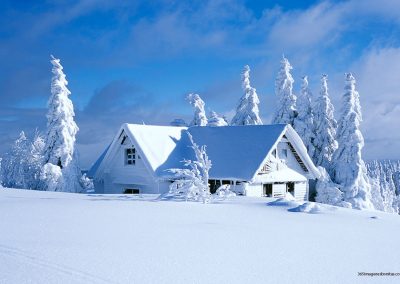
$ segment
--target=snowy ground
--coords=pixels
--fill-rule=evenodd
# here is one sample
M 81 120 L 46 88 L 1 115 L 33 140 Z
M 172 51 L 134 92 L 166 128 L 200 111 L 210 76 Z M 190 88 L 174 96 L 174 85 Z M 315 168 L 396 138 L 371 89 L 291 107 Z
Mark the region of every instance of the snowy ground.
M 205 205 L 187 202 L 156 200 L 157 196 L 87 195 L 0 189 L 0 283 L 324 283 L 399 283 L 400 276 L 358 276 L 358 272 L 400 272 L 400 216 L 385 213 L 361 211 L 309 204 L 295 209 L 296 204 L 280 202 L 270 203 L 274 199 L 237 197 L 221 203 Z M 310 211 L 314 213 L 305 213 L 300 211 Z

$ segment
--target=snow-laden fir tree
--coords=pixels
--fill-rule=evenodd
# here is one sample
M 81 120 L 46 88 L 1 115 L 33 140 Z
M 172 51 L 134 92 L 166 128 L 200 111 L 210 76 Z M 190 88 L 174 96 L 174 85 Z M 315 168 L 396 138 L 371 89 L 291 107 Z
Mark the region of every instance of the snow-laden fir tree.
M 192 121 L 189 126 L 206 126 L 208 122 L 205 111 L 205 104 L 204 102 L 198 94 L 191 93 L 186 98 L 189 102 L 194 108 L 195 114 L 194 112 L 194 117 Z
M 28 185 L 27 183 L 29 189 L 41 190 L 45 189 L 42 180 L 40 179 L 40 175 L 41 169 L 44 164 L 44 156 L 43 156 L 45 145 L 44 139 L 40 133 L 36 131 L 33 140 L 31 144 L 30 142 L 30 147 L 27 159 L 28 167 L 29 171 L 28 172 Z
M 170 169 L 168 171 L 174 174 L 175 181 L 170 185 L 170 194 L 177 196 L 181 196 L 183 195 L 186 200 L 201 201 L 204 203 L 210 202 L 211 198 L 210 188 L 208 183 L 209 177 L 209 171 L 211 168 L 212 164 L 206 152 L 206 146 L 204 145 L 200 147 L 194 142 L 191 134 L 187 132 L 191 145 L 195 155 L 195 160 L 183 160 L 186 169 Z
M 29 140 L 27 138 L 24 132 L 25 131 L 21 131 L 18 138 L 15 141 L 11 148 L 11 151 L 7 154 L 3 161 L 2 165 L 2 169 L 3 184 L 5 187 L 16 188 L 21 188 L 23 189 L 28 188 L 28 177 L 29 173 L 28 158 L 30 146 Z
M 388 212 L 394 212 L 393 207 L 393 197 L 396 197 L 394 193 L 393 196 L 390 188 L 390 183 L 386 181 L 386 177 L 385 172 L 381 172 L 382 169 L 380 164 L 376 161 L 374 161 L 368 165 L 366 164 L 368 176 L 370 177 L 372 204 L 373 203 L 375 209 L 378 210 Z M 392 197 L 390 201 L 387 198 L 389 193 Z
M 297 110 L 298 114 L 294 121 L 294 127 L 297 132 L 302 139 L 307 149 L 309 155 L 311 158 L 314 154 L 314 145 L 313 145 L 315 137 L 314 118 L 311 99 L 312 95 L 308 85 L 308 76 L 303 76 L 302 81 L 301 92 L 297 99 Z
M 338 125 L 337 134 L 339 147 L 334 154 L 332 171 L 335 182 L 341 185 L 341 190 L 344 194 L 344 200 L 351 203 L 353 208 L 362 209 L 374 209 L 371 199 L 371 187 L 364 162 L 362 159 L 362 149 L 364 146 L 364 141 L 363 136 L 360 130 L 360 125 L 362 118 L 359 95 L 355 88 L 355 79 L 351 73 L 347 73 L 345 80 L 345 92 L 343 96 L 342 106 L 340 118 Z
M 316 165 L 323 167 L 330 173 L 333 154 L 338 147 L 338 143 L 336 140 L 336 134 L 337 122 L 334 117 L 334 108 L 329 98 L 327 80 L 327 75 L 323 75 L 321 79 L 321 89 L 319 95 L 316 100 L 313 108 L 314 110 L 314 130 L 315 128 L 314 149 L 313 160 Z
M 280 69 L 277 76 L 275 83 L 275 92 L 278 102 L 276 111 L 272 123 L 289 124 L 294 125 L 294 121 L 297 115 L 296 104 L 296 97 L 293 92 L 293 86 L 294 80 L 290 72 L 293 69 L 289 62 L 287 58 L 283 56 L 281 63 Z
M 224 118 L 218 115 L 215 111 L 211 111 L 209 114 L 208 121 L 208 126 L 227 126 L 228 124 Z
M 6 155 L 1 168 L 1 174 L 3 177 L 3 182 L 5 186 L 15 188 L 31 189 L 40 190 L 43 188 L 40 178 L 40 172 L 43 165 L 43 151 L 44 143 L 42 138 L 39 133 L 36 133 L 32 142 L 28 139 L 23 131 L 19 134 L 19 138 L 14 143 L 9 154 Z
M 400 165 L 399 161 L 385 160 L 378 161 L 376 160 L 366 162 L 368 175 L 371 181 L 371 189 L 372 199 L 375 209 L 393 213 L 399 213 L 400 206 L 399 187 Z M 378 198 L 377 196 L 379 192 L 380 196 Z
M 53 75 L 51 85 L 51 96 L 48 102 L 47 125 L 47 131 L 45 140 L 44 161 L 60 168 L 62 176 L 55 178 L 49 178 L 49 174 L 53 173 L 60 174 L 56 171 L 52 170 L 42 175 L 48 177 L 48 181 L 60 180 L 58 187 L 51 187 L 60 191 L 77 192 L 81 192 L 82 188 L 79 181 L 81 176 L 81 173 L 78 165 L 77 156 L 75 145 L 78 128 L 74 120 L 75 113 L 72 102 L 69 98 L 70 92 L 67 87 L 68 83 L 59 60 L 51 56 L 51 62 L 53 66 L 52 71 Z M 47 165 L 46 169 L 53 168 Z
M 236 109 L 236 113 L 231 121 L 231 125 L 261 125 L 262 121 L 259 115 L 259 108 L 258 106 L 260 102 L 255 88 L 251 87 L 250 82 L 250 67 L 247 65 L 245 65 L 242 75 L 242 88 L 244 92 L 243 96 L 242 96 Z

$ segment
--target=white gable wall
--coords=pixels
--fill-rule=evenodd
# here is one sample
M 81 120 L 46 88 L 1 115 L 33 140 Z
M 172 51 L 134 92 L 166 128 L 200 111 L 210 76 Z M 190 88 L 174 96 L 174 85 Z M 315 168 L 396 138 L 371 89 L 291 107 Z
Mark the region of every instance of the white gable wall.
M 266 174 L 258 174 L 254 179 L 246 188 L 246 195 L 251 196 L 257 196 L 259 197 L 264 195 L 264 191 L 263 184 L 272 184 L 272 191 L 273 197 L 284 197 L 286 193 L 286 183 L 290 182 L 294 182 L 294 196 L 296 200 L 301 201 L 308 200 L 308 179 L 309 173 L 304 170 L 297 160 L 288 144 L 289 140 L 283 136 L 275 147 L 270 151 L 270 155 L 272 155 L 273 150 L 276 150 L 276 158 L 281 160 L 286 166 L 283 166 L 279 169 Z
M 143 154 L 137 146 L 133 144 L 129 137 L 126 138 L 122 146 L 121 143 L 123 136 L 122 134 L 109 157 L 103 171 L 102 179 L 103 185 L 99 184 L 96 187 L 96 193 L 121 194 L 127 189 L 139 189 L 140 193 L 162 193 L 168 190 L 166 184 L 159 184 L 153 174 L 146 166 L 142 158 Z M 136 148 L 136 155 L 135 164 L 126 164 L 125 150 L 132 147 Z
M 284 163 L 291 169 L 295 171 L 304 176 L 308 175 L 307 174 L 300 165 L 293 154 L 288 145 L 288 143 L 287 139 L 283 138 L 282 139 L 278 144 L 277 147 L 277 155 L 279 159 L 284 160 Z M 284 156 L 283 153 L 285 150 L 287 154 L 287 157 Z

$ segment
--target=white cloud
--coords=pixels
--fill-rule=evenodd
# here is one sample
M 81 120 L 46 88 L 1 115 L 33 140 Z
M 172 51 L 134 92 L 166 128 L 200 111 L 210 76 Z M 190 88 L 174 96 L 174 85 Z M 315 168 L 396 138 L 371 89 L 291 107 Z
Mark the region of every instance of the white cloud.
M 277 45 L 276 47 L 287 50 L 294 50 L 299 48 L 324 46 L 339 36 L 346 26 L 346 23 L 342 20 L 346 10 L 344 6 L 339 4 L 334 5 L 327 2 L 323 2 L 304 10 L 289 11 L 281 14 L 277 21 L 272 26 L 268 36 L 268 43 Z
M 400 113 L 400 82 L 399 78 L 400 70 L 400 48 L 385 48 L 383 49 L 373 49 L 365 53 L 357 62 L 353 64 L 353 69 L 356 76 L 358 88 L 363 109 L 363 114 L 364 118 L 363 125 L 364 134 L 366 141 L 365 153 L 367 158 L 400 158 L 400 146 L 398 141 L 400 141 L 400 125 L 399 121 Z

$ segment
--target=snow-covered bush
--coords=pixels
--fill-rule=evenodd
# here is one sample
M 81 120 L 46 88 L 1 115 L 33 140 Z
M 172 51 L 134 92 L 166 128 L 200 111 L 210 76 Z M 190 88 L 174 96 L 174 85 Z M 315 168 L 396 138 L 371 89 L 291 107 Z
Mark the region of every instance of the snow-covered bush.
M 281 66 L 279 71 L 275 83 L 275 93 L 277 97 L 278 101 L 276 111 L 272 123 L 291 124 L 293 127 L 294 123 L 294 120 L 297 115 L 296 106 L 296 97 L 293 92 L 293 86 L 294 80 L 290 72 L 293 68 L 290 64 L 287 58 L 283 56 L 281 62 Z
M 205 112 L 205 104 L 204 102 L 198 94 L 192 94 L 189 94 L 186 98 L 189 102 L 194 108 L 195 111 L 193 120 L 192 121 L 189 126 L 206 126 L 208 122 Z
M 84 174 L 83 174 L 80 179 L 81 187 L 82 187 L 84 192 L 94 192 L 94 185 L 93 180 L 86 176 L 88 175 Z
M 208 126 L 227 126 L 228 124 L 225 119 L 217 114 L 216 112 L 212 111 L 211 111 L 209 115 L 208 122 Z
M 217 196 L 222 199 L 224 199 L 236 196 L 236 195 L 237 194 L 230 190 L 232 186 L 224 184 L 226 185 L 221 185 L 216 191 Z
M 62 173 L 61 168 L 51 163 L 46 163 L 42 168 L 41 174 L 40 176 L 41 180 L 45 183 L 46 189 L 49 191 L 62 191 L 63 187 L 63 177 Z
M 325 168 L 322 167 L 318 167 L 320 173 L 320 177 L 317 181 L 316 186 L 317 195 L 316 196 L 316 201 L 320 203 L 323 203 L 333 205 L 341 206 L 342 204 L 343 198 L 343 194 L 339 188 L 339 185 L 335 184 L 331 179 Z
M 174 174 L 174 182 L 170 186 L 170 194 L 177 196 L 183 196 L 186 200 L 201 201 L 205 203 L 211 202 L 211 195 L 208 182 L 209 176 L 208 172 L 211 168 L 212 164 L 206 152 L 206 146 L 204 145 L 200 147 L 194 142 L 191 134 L 187 132 L 189 138 L 196 158 L 195 160 L 183 160 L 184 166 L 189 168 L 181 169 L 169 169 L 168 171 Z
M 260 102 L 255 88 L 251 87 L 250 82 L 250 68 L 247 64 L 244 68 L 242 75 L 242 86 L 244 93 L 240 100 L 236 109 L 235 115 L 231 121 L 231 125 L 262 125 L 262 121 L 259 115 L 259 110 L 258 106 Z

